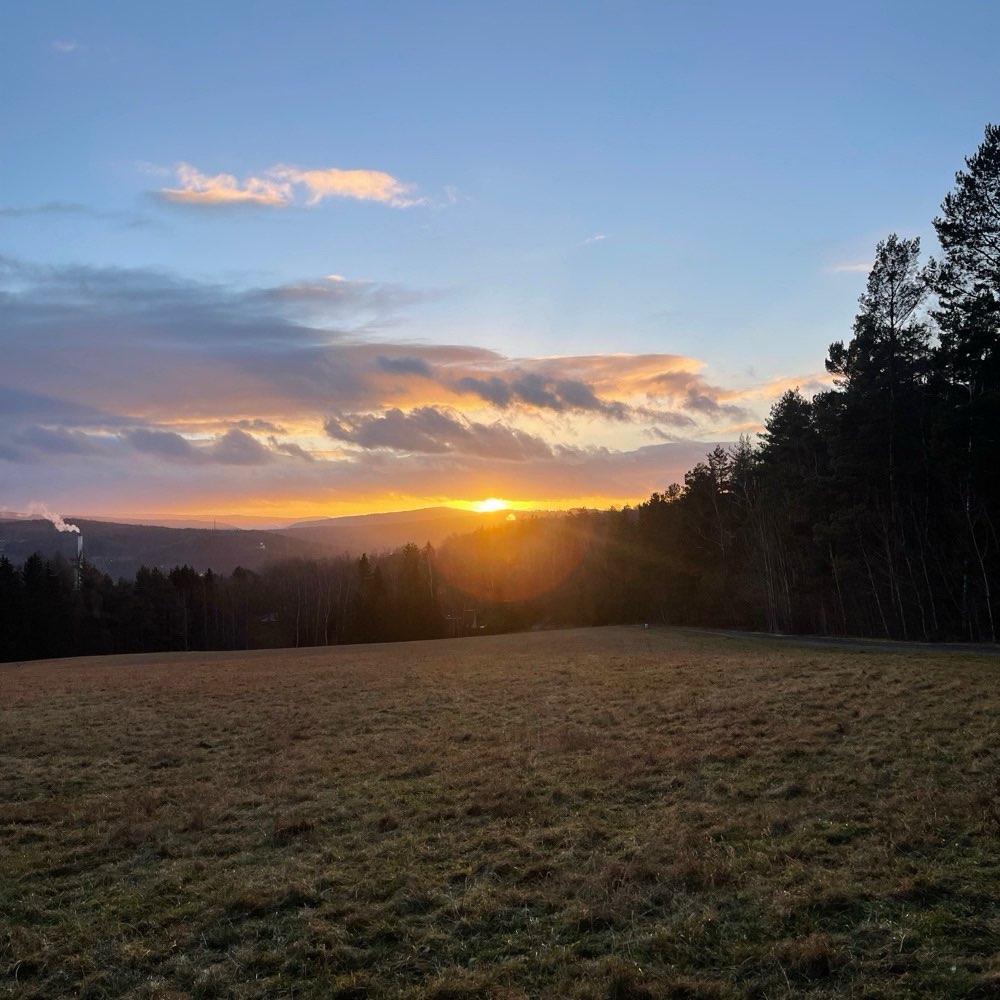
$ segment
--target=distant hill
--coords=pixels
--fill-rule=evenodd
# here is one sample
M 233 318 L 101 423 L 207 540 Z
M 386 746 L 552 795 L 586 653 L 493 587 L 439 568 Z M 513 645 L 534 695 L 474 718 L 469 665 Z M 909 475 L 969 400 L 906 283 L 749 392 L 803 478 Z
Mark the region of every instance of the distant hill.
M 287 525 L 285 529 L 310 528 L 320 526 L 340 526 L 380 524 L 394 524 L 404 522 L 421 522 L 453 517 L 457 520 L 478 518 L 485 515 L 469 510 L 440 506 L 406 511 L 382 512 L 304 520 Z M 505 516 L 507 511 L 496 512 Z
M 230 519 L 192 518 L 178 517 L 150 518 L 103 517 L 90 515 L 85 520 L 126 525 L 138 525 L 150 527 L 184 528 L 214 530 L 243 530 L 243 528 L 257 528 L 261 530 L 270 530 L 274 525 L 251 525 L 241 526 Z
M 280 533 L 343 552 L 359 555 L 363 552 L 377 552 L 394 549 L 411 542 L 421 546 L 429 542 L 435 547 L 451 535 L 472 532 L 480 527 L 502 522 L 512 515 L 518 518 L 537 516 L 550 516 L 549 512 L 512 512 L 505 510 L 490 512 L 479 512 L 443 507 L 410 511 L 350 516 L 297 523 L 281 529 Z
M 238 565 L 253 570 L 269 561 L 294 557 L 313 558 L 332 554 L 319 543 L 266 531 L 219 530 L 126 524 L 67 517 L 67 521 L 78 526 L 83 534 L 85 559 L 91 564 L 114 578 L 133 576 L 141 565 L 166 569 L 186 564 L 201 572 L 209 569 L 229 574 Z M 59 554 L 70 560 L 76 556 L 77 533 L 57 531 L 49 521 L 38 519 L 0 520 L 0 552 L 18 564 L 35 552 L 49 558 Z
M 187 564 L 201 573 L 208 569 L 228 575 L 237 566 L 256 570 L 268 562 L 290 558 L 316 558 L 388 551 L 412 542 L 422 547 L 428 542 L 436 547 L 450 535 L 467 533 L 507 519 L 509 511 L 483 513 L 442 507 L 412 511 L 350 516 L 298 523 L 279 530 L 245 530 L 219 525 L 215 529 L 203 527 L 176 527 L 116 522 L 67 515 L 66 521 L 81 527 L 86 561 L 114 578 L 133 576 L 140 566 L 168 569 Z M 0 554 L 19 564 L 36 551 L 48 558 L 60 555 L 70 560 L 76 556 L 76 532 L 58 532 L 49 521 L 4 511 L 0 515 Z M 518 512 L 516 517 L 537 516 Z

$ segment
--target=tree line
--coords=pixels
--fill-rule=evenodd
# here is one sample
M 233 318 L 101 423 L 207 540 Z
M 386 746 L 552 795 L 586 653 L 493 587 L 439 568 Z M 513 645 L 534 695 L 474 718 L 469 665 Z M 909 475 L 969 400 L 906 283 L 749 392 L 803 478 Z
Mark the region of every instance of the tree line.
M 535 612 L 561 624 L 646 619 L 679 623 L 924 640 L 996 640 L 1000 568 L 1000 126 L 988 125 L 982 145 L 965 163 L 934 222 L 942 257 L 921 263 L 919 240 L 890 235 L 879 243 L 849 339 L 831 344 L 825 363 L 834 387 L 808 399 L 794 389 L 776 402 L 758 439 L 715 449 L 677 484 L 630 510 L 577 517 L 555 529 L 590 538 L 577 570 L 549 594 L 547 606 Z
M 965 163 L 934 222 L 941 258 L 922 262 L 919 241 L 892 234 L 879 243 L 849 339 L 831 344 L 824 363 L 835 384 L 810 398 L 789 390 L 772 407 L 762 434 L 727 448 L 717 447 L 676 483 L 632 508 L 506 522 L 447 540 L 438 550 L 414 546 L 358 559 L 284 560 L 255 573 L 239 568 L 227 576 L 178 567 L 167 573 L 143 567 L 133 580 L 112 580 L 86 564 L 78 578 L 69 562 L 32 556 L 19 568 L 0 556 L 0 659 L 168 649 L 228 649 L 397 640 L 526 628 L 644 621 L 908 639 L 996 641 L 1000 562 L 1000 127 L 988 125 L 982 145 Z
M 0 661 L 127 652 L 269 648 L 439 637 L 453 631 L 438 598 L 432 571 L 433 549 L 408 545 L 390 554 L 315 560 L 291 559 L 273 563 L 256 572 L 239 567 L 227 575 L 180 566 L 167 572 L 143 566 L 132 579 L 114 579 L 84 562 L 80 571 L 62 556 L 49 560 L 35 553 L 19 567 L 0 556 Z

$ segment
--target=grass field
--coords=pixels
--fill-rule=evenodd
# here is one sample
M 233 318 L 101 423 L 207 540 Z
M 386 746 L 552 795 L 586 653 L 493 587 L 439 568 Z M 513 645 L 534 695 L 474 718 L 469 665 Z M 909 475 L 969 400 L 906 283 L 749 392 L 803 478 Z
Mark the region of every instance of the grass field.
M 1000 669 L 997 658 L 827 651 L 622 627 L 365 647 L 76 660 L 0 667 L 0 995 L 19 998 L 360 997 L 474 998 L 993 997 L 1000 995 Z

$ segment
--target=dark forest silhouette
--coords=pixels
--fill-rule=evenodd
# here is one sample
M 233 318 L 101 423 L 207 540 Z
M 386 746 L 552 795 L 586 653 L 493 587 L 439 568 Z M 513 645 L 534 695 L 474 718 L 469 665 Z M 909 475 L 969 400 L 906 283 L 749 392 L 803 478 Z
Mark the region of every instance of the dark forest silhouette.
M 222 649 L 397 640 L 548 626 L 594 625 L 638 621 L 927 640 L 996 640 L 1000 564 L 1000 127 L 991 125 L 933 221 L 943 255 L 922 265 L 918 240 L 891 235 L 879 243 L 850 339 L 832 344 L 825 364 L 836 386 L 809 399 L 789 390 L 775 404 L 758 439 L 716 448 L 677 483 L 633 508 L 505 522 L 448 540 L 437 549 L 413 545 L 360 559 L 286 560 L 254 572 L 238 569 L 226 576 L 179 567 L 168 573 L 146 569 L 118 583 L 85 564 L 78 580 L 69 562 L 33 556 L 19 567 L 0 557 L 0 653 L 4 659 L 175 649 Z

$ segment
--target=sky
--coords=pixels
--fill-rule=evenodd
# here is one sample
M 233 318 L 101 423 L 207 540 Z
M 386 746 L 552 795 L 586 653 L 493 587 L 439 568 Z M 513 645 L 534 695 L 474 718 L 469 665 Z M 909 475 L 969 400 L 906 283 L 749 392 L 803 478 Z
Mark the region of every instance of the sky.
M 268 522 L 501 499 L 521 509 L 634 504 L 678 480 L 715 445 L 760 432 L 771 404 L 790 387 L 810 395 L 829 386 L 823 363 L 830 342 L 848 338 L 875 244 L 892 232 L 921 238 L 926 255 L 936 251 L 932 219 L 988 123 L 1000 120 L 1000 7 L 992 2 L 923 3 L 605 2 L 144 3 L 40 1 L 0 6 L 0 396 L 0 511 L 43 505 L 66 514 L 135 517 L 243 515 Z

